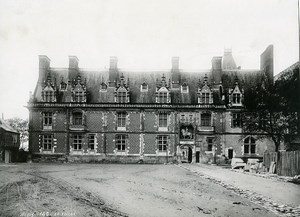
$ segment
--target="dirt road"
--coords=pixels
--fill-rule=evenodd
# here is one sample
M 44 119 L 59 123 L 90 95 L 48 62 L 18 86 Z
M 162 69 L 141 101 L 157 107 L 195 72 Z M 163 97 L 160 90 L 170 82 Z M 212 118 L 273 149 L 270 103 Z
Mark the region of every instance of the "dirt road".
M 166 217 L 183 216 L 228 216 L 232 217 L 249 216 L 277 216 L 261 207 L 206 179 L 200 177 L 191 172 L 172 165 L 145 165 L 69 164 L 54 165 L 50 164 L 19 164 L 14 166 L 0 165 L 0 216 L 126 216 L 162 216 Z

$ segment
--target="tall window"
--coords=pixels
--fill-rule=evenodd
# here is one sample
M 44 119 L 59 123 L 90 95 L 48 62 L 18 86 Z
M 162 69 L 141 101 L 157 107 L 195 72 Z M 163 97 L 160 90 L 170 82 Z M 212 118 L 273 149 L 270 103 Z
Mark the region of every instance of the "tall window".
M 44 101 L 47 102 L 51 102 L 55 100 L 53 100 L 54 98 L 54 92 L 52 91 L 46 91 L 42 92 L 44 93 Z
M 159 152 L 165 152 L 167 151 L 168 141 L 168 136 L 164 135 L 159 135 L 157 139 L 158 139 L 158 148 Z
M 158 92 L 158 103 L 168 103 L 168 93 L 166 92 Z
M 252 137 L 247 137 L 244 141 L 244 154 L 255 154 L 256 152 L 256 148 L 255 139 Z
M 80 90 L 74 92 L 74 101 L 77 102 L 84 102 L 84 92 L 82 91 L 78 91 Z
M 117 92 L 117 102 L 120 103 L 126 103 L 127 101 L 127 92 L 121 91 L 119 92 Z
M 201 97 L 201 102 L 204 104 L 209 104 L 210 94 L 211 93 L 202 93 L 201 95 L 202 99 Z
M 233 93 L 233 104 L 240 104 L 241 102 L 241 100 L 240 93 Z
M 52 129 L 52 114 L 53 116 L 52 112 L 44 112 L 43 115 L 43 128 L 46 129 Z
M 241 127 L 242 125 L 241 118 L 241 114 L 239 113 L 234 113 L 232 114 L 232 118 L 233 122 L 232 120 L 232 126 L 233 128 L 237 127 Z
M 202 113 L 201 116 L 201 126 L 211 126 L 211 114 L 209 113 Z
M 120 112 L 118 113 L 117 114 L 117 127 L 120 128 L 125 128 L 126 126 L 126 118 L 127 114 L 124 112 Z
M 95 135 L 93 134 L 89 134 L 88 140 L 89 138 L 88 143 L 88 147 L 90 150 L 94 150 L 95 148 L 95 140 L 96 142 Z
M 159 127 L 161 127 L 166 128 L 167 126 L 168 118 L 168 114 L 166 113 L 159 113 Z
M 208 146 L 207 151 L 212 151 L 213 145 L 213 138 L 209 137 L 208 136 L 207 141 Z
M 73 142 L 73 149 L 76 150 L 81 150 L 82 148 L 83 136 L 81 135 L 74 135 Z
M 83 123 L 82 112 L 74 112 L 73 115 L 73 125 L 83 125 Z
M 43 150 L 51 150 L 52 148 L 52 139 L 53 141 L 52 135 L 43 135 Z
M 123 152 L 125 151 L 126 147 L 126 135 L 117 135 L 116 138 L 116 147 L 118 151 Z

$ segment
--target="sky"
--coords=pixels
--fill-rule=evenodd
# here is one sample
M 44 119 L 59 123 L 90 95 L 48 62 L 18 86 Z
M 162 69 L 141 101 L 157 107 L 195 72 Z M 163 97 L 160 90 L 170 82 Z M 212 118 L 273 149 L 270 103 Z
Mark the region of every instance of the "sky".
M 25 107 L 29 98 L 29 92 L 34 90 L 38 77 L 38 55 L 47 55 L 51 60 L 51 67 L 68 67 L 68 55 L 75 55 L 80 59 L 79 68 L 109 68 L 109 56 L 118 56 L 118 66 L 122 68 L 139 69 L 169 69 L 171 65 L 171 56 L 180 56 L 180 68 L 187 69 L 210 69 L 212 56 L 222 56 L 225 48 L 231 48 L 237 65 L 245 69 L 259 69 L 260 64 L 259 59 L 261 54 L 269 44 L 274 44 L 274 69 L 276 74 L 298 61 L 299 51 L 297 0 L 0 0 L 0 114 L 4 114 L 5 119 L 15 117 L 28 118 L 28 111 Z

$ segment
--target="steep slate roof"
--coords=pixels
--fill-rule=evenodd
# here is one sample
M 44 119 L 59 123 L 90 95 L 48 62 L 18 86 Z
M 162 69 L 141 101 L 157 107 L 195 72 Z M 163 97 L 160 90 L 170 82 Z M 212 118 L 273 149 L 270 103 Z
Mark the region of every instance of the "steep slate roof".
M 5 120 L 1 119 L 0 120 L 0 128 L 1 128 L 6 131 L 15 133 L 19 133 L 9 125 Z
M 166 77 L 167 86 L 172 87 L 172 75 L 177 79 L 180 74 L 180 81 L 178 87 L 178 81 L 173 81 L 177 84 L 177 88 L 170 88 L 171 98 L 171 103 L 188 104 L 197 104 L 197 95 L 198 89 L 203 83 L 204 76 L 207 75 L 208 79 L 208 84 L 213 92 L 213 104 L 227 104 L 228 100 L 228 90 L 233 87 L 237 78 L 238 84 L 245 92 L 261 84 L 265 74 L 262 70 L 244 70 L 236 67 L 234 60 L 230 52 L 225 52 L 222 67 L 221 69 L 195 70 L 184 70 L 175 68 L 164 70 L 133 70 L 118 68 L 92 70 L 88 69 L 78 68 L 78 62 L 67 68 L 47 68 L 44 73 L 43 81 L 50 74 L 53 83 L 55 83 L 58 91 L 58 98 L 57 102 L 71 102 L 71 93 L 70 88 L 72 81 L 77 75 L 81 76 L 82 82 L 86 82 L 87 98 L 87 103 L 99 103 L 114 102 L 115 86 L 109 85 L 109 74 L 115 76 L 119 79 L 120 75 L 124 75 L 126 84 L 128 85 L 130 93 L 130 103 L 155 103 L 156 89 L 160 82 L 163 75 Z M 44 84 L 39 80 L 37 84 L 33 99 L 38 102 L 42 101 L 41 91 Z M 59 91 L 59 86 L 62 81 L 69 84 L 67 91 Z M 188 85 L 189 93 L 181 93 L 181 86 L 184 82 Z M 220 72 L 221 83 L 215 83 L 213 77 Z M 100 87 L 103 82 L 108 85 L 107 92 L 100 91 Z M 148 92 L 141 92 L 141 85 L 145 82 L 148 86 Z M 225 103 L 222 99 L 220 91 L 220 86 L 222 86 L 222 95 L 225 95 Z M 221 57 L 215 61 L 222 61 Z M 175 61 L 178 65 L 178 59 L 175 58 Z M 115 61 L 116 57 L 110 60 Z M 74 61 L 74 55 L 71 60 Z M 115 67 L 118 65 L 113 63 Z

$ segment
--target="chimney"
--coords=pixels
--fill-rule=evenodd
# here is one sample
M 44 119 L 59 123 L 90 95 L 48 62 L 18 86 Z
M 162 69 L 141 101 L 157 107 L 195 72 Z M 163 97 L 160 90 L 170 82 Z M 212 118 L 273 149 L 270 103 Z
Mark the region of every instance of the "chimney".
M 172 69 L 179 69 L 179 57 L 175 56 L 177 57 L 172 57 Z
M 274 67 L 273 50 L 274 50 L 273 45 L 269 45 L 261 55 L 260 58 L 260 70 L 267 76 L 268 80 L 268 84 L 271 86 L 273 85 L 274 81 Z
M 110 69 L 117 69 L 117 63 L 118 61 L 117 57 L 113 56 L 111 56 L 110 59 Z
M 45 79 L 47 75 L 46 75 L 48 70 L 50 67 L 50 62 L 51 60 L 45 55 L 39 55 L 39 77 L 38 82 L 42 84 Z
M 220 56 L 216 56 L 218 57 L 213 57 L 212 60 L 212 69 L 215 70 L 221 70 L 222 68 L 222 57 Z
M 69 68 L 74 69 L 78 69 L 78 67 L 79 59 L 75 56 L 69 56 Z
M 69 70 L 68 79 L 71 80 L 77 76 L 78 75 L 78 71 L 79 67 L 78 69 L 79 59 L 75 56 L 69 56 Z
M 118 63 L 117 57 L 113 56 L 111 56 L 110 59 L 109 77 L 109 86 L 111 87 L 115 87 L 116 85 L 116 81 L 118 80 L 118 76 L 117 61 Z

